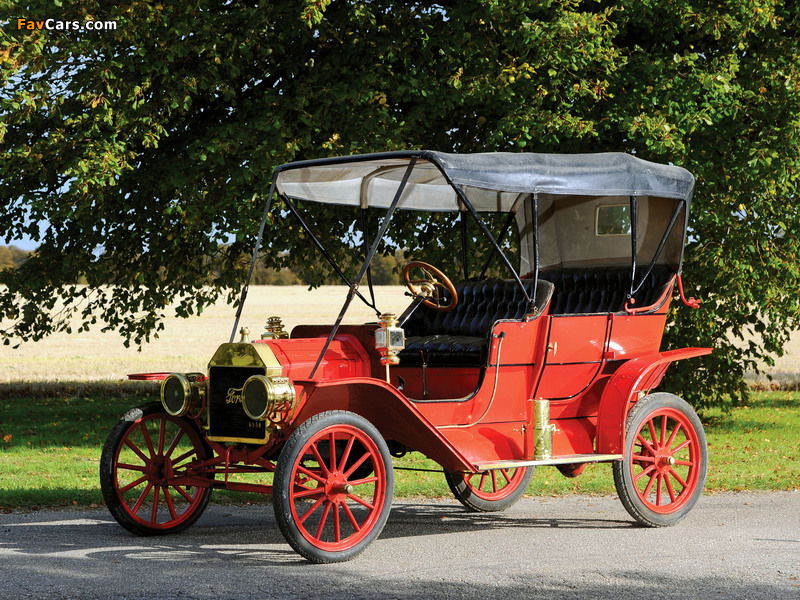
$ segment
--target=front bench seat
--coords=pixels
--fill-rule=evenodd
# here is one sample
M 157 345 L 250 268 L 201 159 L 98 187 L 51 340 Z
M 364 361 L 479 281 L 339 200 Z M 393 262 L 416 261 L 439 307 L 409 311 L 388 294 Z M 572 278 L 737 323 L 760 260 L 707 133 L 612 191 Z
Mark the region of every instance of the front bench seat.
M 516 280 L 498 279 L 489 279 L 484 281 L 461 282 L 455 286 L 459 300 L 455 309 L 449 312 L 439 312 L 424 306 L 419 307 L 405 324 L 406 346 L 399 354 L 401 366 L 417 366 L 424 362 L 430 366 L 481 366 L 486 365 L 492 327 L 499 320 L 520 320 L 532 311 Z M 553 283 L 540 280 L 537 287 L 534 303 L 538 314 L 544 311 L 553 293 Z M 534 293 L 534 280 L 522 280 L 529 297 Z

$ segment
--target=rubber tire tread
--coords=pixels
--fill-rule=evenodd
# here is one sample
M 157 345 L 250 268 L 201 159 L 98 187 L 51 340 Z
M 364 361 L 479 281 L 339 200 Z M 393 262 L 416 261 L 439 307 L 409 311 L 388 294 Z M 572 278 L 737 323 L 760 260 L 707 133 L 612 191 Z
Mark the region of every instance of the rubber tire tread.
M 155 529 L 147 527 L 132 519 L 123 506 L 117 495 L 116 484 L 113 467 L 117 449 L 127 431 L 141 418 L 157 413 L 167 414 L 164 410 L 160 402 L 151 402 L 139 406 L 130 410 L 120 418 L 109 434 L 104 445 L 101 455 L 99 471 L 101 490 L 106 506 L 111 514 L 120 525 L 133 534 L 144 537 L 166 535 L 181 532 L 195 523 L 206 509 L 211 497 L 212 487 L 206 488 L 204 493 L 193 513 L 189 518 L 173 528 L 167 529 Z M 211 454 L 211 447 L 205 446 L 207 455 Z
M 707 441 L 702 423 L 691 405 L 676 395 L 664 392 L 658 392 L 649 395 L 635 403 L 629 412 L 626 424 L 625 449 L 625 459 L 612 463 L 612 468 L 616 491 L 626 511 L 641 525 L 654 528 L 671 526 L 684 519 L 697 502 L 702 494 L 707 474 L 708 460 Z M 701 470 L 697 484 L 688 502 L 677 511 L 666 515 L 651 511 L 642 503 L 634 489 L 634 484 L 628 481 L 630 470 L 629 459 L 633 445 L 632 432 L 637 430 L 648 415 L 658 408 L 666 406 L 679 410 L 691 421 L 699 440 L 701 448 Z

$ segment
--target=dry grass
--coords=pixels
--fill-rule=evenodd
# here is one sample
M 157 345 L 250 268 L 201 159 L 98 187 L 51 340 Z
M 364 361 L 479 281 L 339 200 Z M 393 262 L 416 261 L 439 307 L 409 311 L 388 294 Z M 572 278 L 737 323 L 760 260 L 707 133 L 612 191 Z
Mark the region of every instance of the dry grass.
M 221 300 L 200 316 L 184 319 L 174 317 L 167 320 L 159 338 L 140 348 L 125 348 L 121 337 L 114 332 L 103 333 L 98 330 L 80 334 L 56 334 L 37 342 L 24 343 L 17 349 L 0 345 L 0 383 L 25 382 L 83 382 L 124 380 L 127 373 L 168 371 L 175 372 L 203 371 L 217 346 L 230 339 L 236 310 Z M 334 323 L 345 299 L 347 288 L 343 286 L 326 286 L 310 291 L 304 286 L 254 286 L 250 290 L 240 323 L 249 327 L 251 340 L 259 337 L 269 315 L 281 316 L 288 332 L 296 325 Z M 398 286 L 377 286 L 375 290 L 377 306 L 383 312 L 402 312 L 409 300 L 403 294 L 405 288 Z M 377 320 L 374 312 L 356 298 L 345 317 L 344 323 L 359 323 Z M 361 292 L 368 295 L 365 287 Z
M 187 319 L 169 318 L 160 337 L 141 349 L 125 348 L 119 334 L 94 331 L 84 334 L 57 334 L 35 343 L 26 343 L 15 349 L 0 345 L 0 383 L 121 381 L 125 379 L 127 373 L 166 371 L 204 371 L 209 358 L 220 343 L 229 341 L 236 310 L 221 300 L 200 316 Z M 281 315 L 288 331 L 297 324 L 333 323 L 344 301 L 347 288 L 343 286 L 326 286 L 310 291 L 304 286 L 254 286 L 250 291 L 241 322 L 249 327 L 253 340 L 259 336 L 268 316 Z M 797 389 L 800 382 L 800 333 L 796 333 L 786 347 L 786 354 L 764 370 L 774 378 L 771 383 L 765 375 L 750 375 L 749 380 L 753 386 L 763 389 Z M 400 313 L 409 303 L 402 286 L 377 286 L 376 291 L 377 306 L 383 311 Z M 345 318 L 345 323 L 358 323 L 376 320 L 375 313 L 355 298 Z

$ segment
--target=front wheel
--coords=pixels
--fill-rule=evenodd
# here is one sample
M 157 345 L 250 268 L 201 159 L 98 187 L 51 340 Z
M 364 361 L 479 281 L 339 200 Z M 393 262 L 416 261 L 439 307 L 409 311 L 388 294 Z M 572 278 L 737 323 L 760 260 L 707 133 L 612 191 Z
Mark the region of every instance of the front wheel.
M 683 519 L 698 501 L 705 483 L 708 463 L 707 444 L 702 424 L 691 406 L 679 397 L 666 393 L 656 393 L 645 397 L 633 406 L 627 420 L 624 459 L 613 464 L 614 481 L 620 499 L 631 516 L 644 526 L 657 527 L 673 525 Z
M 274 477 L 273 504 L 279 528 L 292 548 L 307 560 L 316 563 L 331 563 L 349 560 L 363 551 L 381 532 L 389 515 L 394 483 L 392 464 L 387 445 L 375 427 L 359 415 L 344 411 L 330 411 L 315 416 L 304 422 L 293 432 L 279 456 Z
M 491 512 L 505 510 L 518 501 L 527 489 L 534 472 L 534 467 L 521 467 L 519 468 L 498 469 L 474 473 L 445 473 L 446 480 L 450 489 L 458 501 L 468 509 L 475 512 Z
M 105 503 L 114 518 L 127 530 L 137 535 L 146 536 L 178 532 L 192 525 L 205 510 L 211 495 L 211 478 L 193 473 L 193 464 L 210 457 L 211 453 L 194 424 L 188 419 L 172 416 L 165 412 L 160 403 L 151 403 L 132 410 L 123 416 L 109 434 L 101 455 L 100 466 L 100 484 Z

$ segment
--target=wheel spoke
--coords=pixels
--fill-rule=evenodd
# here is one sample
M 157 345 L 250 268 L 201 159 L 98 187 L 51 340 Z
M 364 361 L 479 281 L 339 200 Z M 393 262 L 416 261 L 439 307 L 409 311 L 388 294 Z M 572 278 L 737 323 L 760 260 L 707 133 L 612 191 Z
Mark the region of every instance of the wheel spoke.
M 662 487 L 662 482 L 663 476 L 660 472 L 658 475 L 657 473 L 656 492 L 656 505 L 659 506 L 661 505 Z
M 651 473 L 655 470 L 655 465 L 653 464 L 642 470 L 640 473 L 633 476 L 634 481 L 637 482 L 643 477 L 650 474 Z
M 354 487 L 365 484 L 377 482 L 380 479 L 376 476 L 371 476 L 373 477 L 364 478 L 357 480 L 353 480 L 348 482 Z
M 293 492 L 293 497 L 300 499 L 308 499 L 316 497 L 320 495 L 324 494 L 324 488 L 304 488 L 303 491 L 297 491 Z
M 326 499 L 326 498 L 323 494 L 298 520 L 301 524 L 305 522 L 316 510 Z
M 171 495 L 170 495 L 168 487 L 164 486 L 163 491 L 164 497 L 167 504 L 170 515 L 173 520 L 178 518 L 178 517 Z
M 327 478 L 330 474 L 329 470 L 317 447 L 317 442 L 313 442 L 309 447 L 314 457 L 322 471 L 325 478 Z M 324 479 L 319 481 L 324 482 Z
M 331 431 L 329 435 L 329 461 L 330 459 L 329 472 L 336 472 L 337 468 L 336 450 L 335 439 L 335 431 Z
M 509 474 L 507 469 L 501 469 L 500 471 L 506 481 L 506 485 L 510 484 L 512 480 L 513 476 L 509 476 Z
M 178 446 L 179 441 L 183 438 L 184 434 L 184 429 L 179 429 L 169 447 L 165 454 L 165 456 L 169 458 Z M 173 464 L 181 461 L 186 455 L 191 453 L 185 453 L 182 457 L 178 457 L 177 459 L 173 460 Z
M 139 447 L 133 444 L 129 437 L 125 437 L 124 444 L 135 453 L 144 463 L 148 463 L 153 455 L 149 457 L 142 452 Z
M 341 542 L 340 514 L 339 509 L 339 503 L 332 503 L 333 507 L 333 514 L 334 538 L 337 543 Z
M 145 442 L 150 453 L 151 458 L 155 456 L 155 452 L 150 434 L 147 429 L 145 421 L 140 421 L 139 426 L 142 432 Z
M 148 477 L 146 475 L 130 483 L 119 489 L 120 493 L 124 493 L 146 481 Z
M 375 505 L 368 502 L 364 499 L 360 497 L 353 494 L 348 494 L 346 497 L 354 501 L 371 510 L 374 510 Z
M 162 419 L 160 425 L 159 429 L 158 444 L 158 454 L 160 457 L 163 453 L 166 433 L 166 423 L 167 423 L 166 419 Z
M 344 473 L 344 477 L 347 479 L 370 457 L 370 453 L 368 452 L 362 456 Z
M 197 450 L 193 448 L 191 449 L 172 460 L 173 467 L 183 462 L 189 458 L 197 455 Z
M 675 469 L 669 468 L 669 472 L 673 477 L 684 489 L 688 487 L 688 483 L 681 478 L 674 470 Z
M 135 514 L 138 512 L 147 496 L 152 488 L 153 488 L 153 484 L 148 482 L 148 483 L 144 490 L 131 510 L 132 513 Z
M 344 451 L 340 460 L 340 465 L 342 465 L 342 468 L 347 465 L 348 460 L 355 441 L 355 437 L 351 436 L 348 441 Z
M 676 495 L 674 491 L 670 482 L 668 474 L 664 474 L 663 477 L 670 499 L 671 503 L 676 501 Z
M 637 454 L 633 453 L 631 458 L 632 462 L 637 463 L 654 463 L 656 458 L 652 456 L 648 456 L 641 454 Z
M 657 477 L 657 473 L 654 468 L 650 474 L 650 478 L 644 490 L 641 495 L 645 499 L 649 494 L 653 484 Z
M 672 453 L 673 455 L 690 446 L 691 445 L 691 441 L 690 439 L 686 439 L 686 440 L 674 449 L 673 448 Z
M 320 541 L 330 510 L 332 502 L 325 502 L 325 506 L 320 520 L 317 527 L 314 537 Z
M 496 470 L 492 470 L 491 472 L 492 488 L 492 493 L 496 493 L 498 489 L 497 482 Z
M 193 498 L 189 495 L 187 491 L 182 488 L 178 486 L 173 486 L 171 487 L 175 490 L 189 502 L 193 502 Z
M 126 463 L 117 463 L 117 469 L 129 470 L 141 472 L 146 472 L 146 466 L 139 466 Z
M 309 469 L 301 465 L 298 465 L 297 471 L 305 475 L 321 484 L 325 484 L 326 480 L 324 475 L 320 475 Z
M 674 442 L 677 435 L 682 429 L 682 425 L 680 422 L 676 422 L 676 424 L 675 428 L 670 436 L 670 437 L 666 444 L 666 447 L 671 448 Z
M 356 532 L 359 532 L 361 528 L 358 524 L 356 519 L 347 503 L 343 502 L 341 505 L 350 523 Z
M 641 443 L 642 449 L 648 451 L 651 455 L 655 455 L 656 451 L 654 447 L 646 440 L 642 437 L 641 433 L 637 433 L 636 439 Z
M 651 435 L 652 447 L 654 448 L 658 448 L 657 435 L 655 429 L 654 422 L 653 424 L 653 419 L 649 419 L 647 423 L 648 428 Z
M 662 416 L 661 421 L 661 430 L 659 439 L 660 447 L 664 447 L 666 440 L 666 434 L 667 430 L 668 420 L 666 416 Z
M 161 488 L 156 485 L 153 489 L 153 503 L 151 511 L 151 523 L 158 523 L 158 511 L 159 493 Z

